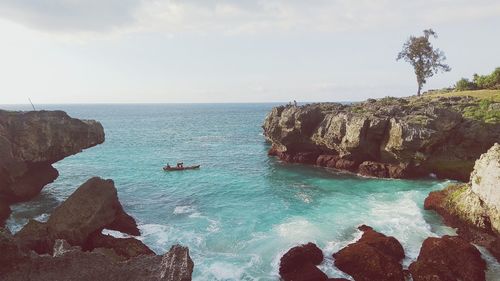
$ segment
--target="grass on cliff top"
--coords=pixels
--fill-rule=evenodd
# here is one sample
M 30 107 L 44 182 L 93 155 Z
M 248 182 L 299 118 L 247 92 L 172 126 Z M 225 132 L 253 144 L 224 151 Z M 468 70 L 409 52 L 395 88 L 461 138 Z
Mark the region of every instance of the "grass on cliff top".
M 452 92 L 444 91 L 438 91 L 427 94 L 422 97 L 444 97 L 465 96 L 469 96 L 480 99 L 485 99 L 490 100 L 494 102 L 500 102 L 500 90 L 473 90 L 469 91 L 450 91 Z

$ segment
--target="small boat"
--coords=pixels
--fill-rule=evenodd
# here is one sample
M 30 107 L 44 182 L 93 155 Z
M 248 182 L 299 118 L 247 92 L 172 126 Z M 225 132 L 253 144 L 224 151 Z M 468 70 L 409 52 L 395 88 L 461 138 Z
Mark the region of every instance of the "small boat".
M 166 171 L 176 171 L 189 170 L 196 169 L 200 168 L 200 165 L 195 165 L 193 166 L 185 166 L 181 167 L 173 166 L 167 166 L 163 167 L 163 170 Z

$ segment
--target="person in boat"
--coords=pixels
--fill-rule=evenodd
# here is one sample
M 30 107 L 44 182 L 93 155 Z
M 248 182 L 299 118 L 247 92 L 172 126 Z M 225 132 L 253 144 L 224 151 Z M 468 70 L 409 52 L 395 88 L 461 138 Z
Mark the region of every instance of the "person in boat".
M 177 162 L 177 168 L 183 168 L 183 162 L 179 162 L 178 164 Z
M 166 168 L 170 169 L 172 167 L 168 164 L 170 163 L 167 163 Z

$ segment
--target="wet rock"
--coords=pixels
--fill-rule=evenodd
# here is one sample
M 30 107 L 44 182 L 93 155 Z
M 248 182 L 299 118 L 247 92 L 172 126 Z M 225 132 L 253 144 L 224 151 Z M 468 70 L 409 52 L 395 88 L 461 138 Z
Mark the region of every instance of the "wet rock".
M 470 281 L 478 281 L 485 280 L 485 275 L 486 263 L 481 257 L 480 252 L 473 246 L 466 241 L 458 237 L 444 236 L 440 238 L 429 237 L 423 243 L 417 261 L 411 264 L 409 268 L 414 281 L 426 281 L 430 280 L 443 281 L 455 280 Z
M 402 266 L 400 263 L 404 256 L 404 251 L 400 243 L 393 237 L 389 237 L 375 231 L 371 227 L 363 225 L 358 228 L 364 232 L 361 238 L 356 242 L 349 245 L 333 255 L 335 260 L 334 263 L 336 267 L 352 276 L 357 281 L 369 281 L 374 280 L 383 281 L 385 280 L 390 281 L 405 280 Z
M 39 254 L 51 253 L 54 244 L 54 240 L 50 237 L 46 223 L 41 222 L 31 219 L 30 219 L 26 225 L 18 232 L 14 235 L 22 247 L 32 250 Z
M 308 244 L 297 246 L 292 248 L 281 258 L 280 263 L 279 274 L 284 281 L 290 280 L 299 281 L 315 281 L 328 280 L 328 277 L 320 270 L 316 266 L 322 262 L 324 257 L 322 251 L 314 243 L 308 243 Z
M 293 156 L 302 153 L 313 152 L 320 155 L 314 164 L 361 173 L 369 176 L 403 178 L 424 176 L 433 173 L 439 176 L 467 181 L 475 160 L 495 142 L 500 134 L 500 124 L 463 117 L 466 108 L 480 107 L 479 101 L 468 97 L 450 98 L 426 98 L 406 99 L 386 98 L 374 101 L 345 105 L 329 103 L 312 104 L 298 107 L 290 106 L 274 108 L 267 116 L 263 126 L 265 136 L 272 144 L 272 154 L 286 161 L 311 163 L 312 159 Z M 339 159 L 334 159 L 323 155 L 337 155 Z
M 85 149 L 104 142 L 104 131 L 100 123 L 94 121 L 80 120 L 72 118 L 62 111 L 43 111 L 15 112 L 0 110 L 0 196 L 9 202 L 26 201 L 36 196 L 45 185 L 53 181 L 58 175 L 57 171 L 50 165 L 66 157 L 80 152 Z

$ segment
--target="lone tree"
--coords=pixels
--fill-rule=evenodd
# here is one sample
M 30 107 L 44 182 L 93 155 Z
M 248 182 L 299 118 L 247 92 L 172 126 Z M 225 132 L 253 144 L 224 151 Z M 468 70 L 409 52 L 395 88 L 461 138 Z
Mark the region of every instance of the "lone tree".
M 417 95 L 420 96 L 422 87 L 426 82 L 427 78 L 431 77 L 439 71 L 446 72 L 452 70 L 449 66 L 443 63 L 446 59 L 444 52 L 438 49 L 434 49 L 429 40 L 431 36 L 437 39 L 437 35 L 431 28 L 423 31 L 424 35 L 419 37 L 412 36 L 404 43 L 402 51 L 397 55 L 397 60 L 403 59 L 412 65 L 417 78 L 418 88 Z

